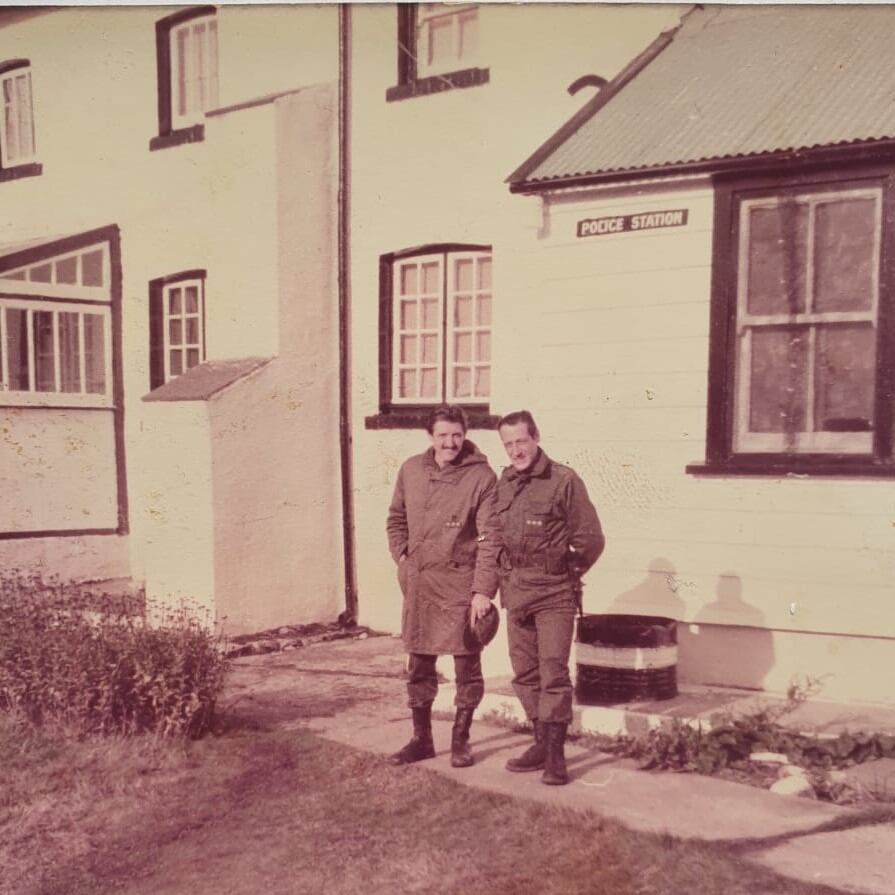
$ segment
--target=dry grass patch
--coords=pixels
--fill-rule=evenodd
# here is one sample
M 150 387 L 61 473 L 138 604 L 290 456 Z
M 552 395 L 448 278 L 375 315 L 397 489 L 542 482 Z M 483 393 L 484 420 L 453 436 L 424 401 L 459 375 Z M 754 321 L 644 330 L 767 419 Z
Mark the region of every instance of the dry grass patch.
M 83 895 L 118 891 L 134 895 L 189 892 L 195 895 L 291 895 L 321 891 L 335 895 L 490 892 L 499 895 L 575 895 L 579 893 L 674 895 L 683 892 L 723 892 L 727 895 L 829 895 L 835 890 L 788 881 L 716 845 L 702 845 L 631 832 L 599 816 L 562 810 L 469 789 L 419 766 L 396 770 L 379 758 L 316 738 L 307 732 L 239 730 L 193 742 L 81 737 L 25 729 L 0 717 L 0 756 L 7 778 L 0 804 L 0 858 L 3 895 Z

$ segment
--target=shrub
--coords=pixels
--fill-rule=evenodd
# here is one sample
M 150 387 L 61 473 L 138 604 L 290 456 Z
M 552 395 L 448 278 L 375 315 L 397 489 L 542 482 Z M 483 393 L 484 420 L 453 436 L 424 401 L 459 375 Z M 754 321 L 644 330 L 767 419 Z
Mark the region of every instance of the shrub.
M 199 736 L 209 728 L 222 685 L 225 665 L 217 637 L 202 624 L 187 604 L 157 614 L 157 623 L 149 625 L 144 611 L 135 611 L 134 598 L 89 592 L 79 586 L 17 573 L 0 577 L 0 709 L 17 710 L 37 724 L 50 717 L 74 724 L 84 732 Z
M 847 767 L 880 757 L 895 757 L 895 737 L 881 733 L 847 732 L 825 737 L 802 733 L 781 724 L 781 719 L 811 697 L 818 689 L 817 681 L 809 680 L 805 685 L 794 683 L 789 687 L 786 700 L 778 705 L 760 707 L 753 711 L 737 715 L 726 713 L 703 727 L 695 727 L 675 717 L 640 736 L 619 735 L 602 743 L 602 747 L 617 754 L 636 759 L 640 768 L 694 772 L 712 774 L 725 768 L 740 766 L 755 751 L 766 751 L 784 754 L 789 762 L 818 773 Z

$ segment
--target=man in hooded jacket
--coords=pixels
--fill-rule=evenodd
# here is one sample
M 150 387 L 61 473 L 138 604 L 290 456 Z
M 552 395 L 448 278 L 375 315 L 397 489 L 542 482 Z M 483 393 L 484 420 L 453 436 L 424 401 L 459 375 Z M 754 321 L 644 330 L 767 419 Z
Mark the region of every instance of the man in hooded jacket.
M 493 511 L 496 477 L 485 457 L 465 436 L 469 424 L 461 407 L 446 405 L 433 409 L 427 425 L 431 448 L 405 461 L 398 474 L 386 524 L 390 552 L 397 565 L 398 580 L 403 594 L 402 635 L 409 656 L 408 701 L 413 716 L 413 737 L 390 761 L 401 765 L 435 757 L 431 726 L 431 707 L 437 692 L 436 661 L 438 655 L 453 655 L 456 685 L 456 709 L 451 746 L 453 767 L 467 767 L 474 762 L 468 745 L 471 720 L 484 692 L 479 643 L 470 626 L 495 609 L 491 602 L 497 591 L 497 541 Z

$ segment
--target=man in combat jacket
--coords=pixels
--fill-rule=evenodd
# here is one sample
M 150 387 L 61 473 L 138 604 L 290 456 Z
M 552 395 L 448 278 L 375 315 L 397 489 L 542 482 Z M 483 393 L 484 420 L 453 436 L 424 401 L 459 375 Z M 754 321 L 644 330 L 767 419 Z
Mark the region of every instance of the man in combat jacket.
M 501 602 L 507 610 L 507 627 L 514 688 L 534 729 L 535 744 L 506 765 L 511 771 L 543 771 L 542 782 L 557 785 L 569 782 L 563 751 L 567 728 L 572 718 L 572 689 L 569 666 L 575 616 L 580 600 L 580 578 L 601 556 L 605 542 L 598 515 L 579 476 L 570 468 L 551 460 L 539 446 L 539 431 L 531 414 L 524 410 L 503 416 L 497 427 L 511 463 L 504 471 L 498 484 L 496 511 L 501 533 L 500 572 Z

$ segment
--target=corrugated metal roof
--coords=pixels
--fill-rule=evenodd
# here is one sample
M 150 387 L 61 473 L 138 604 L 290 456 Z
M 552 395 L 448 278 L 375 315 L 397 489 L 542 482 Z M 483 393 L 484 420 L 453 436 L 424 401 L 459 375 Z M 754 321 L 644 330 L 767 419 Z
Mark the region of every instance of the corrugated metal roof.
M 613 172 L 649 170 L 681 164 L 895 137 L 895 68 L 890 57 L 895 40 L 895 6 L 733 6 L 698 8 L 687 15 L 668 45 L 606 103 L 595 103 L 595 112 L 563 139 L 561 131 L 551 151 L 549 141 L 509 178 L 513 186 Z

